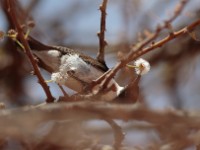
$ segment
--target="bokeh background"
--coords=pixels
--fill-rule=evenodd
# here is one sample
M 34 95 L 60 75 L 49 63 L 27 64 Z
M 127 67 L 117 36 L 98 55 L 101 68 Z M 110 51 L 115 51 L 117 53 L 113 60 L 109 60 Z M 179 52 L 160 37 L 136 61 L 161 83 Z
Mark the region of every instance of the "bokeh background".
M 200 58 L 199 27 L 187 34 L 171 41 L 162 47 L 142 56 L 151 63 L 151 70 L 147 75 L 143 76 L 140 85 L 140 95 L 139 100 L 146 104 L 149 108 L 156 109 L 176 108 L 187 110 L 198 110 L 200 106 Z M 27 21 L 33 20 L 35 25 L 30 34 L 37 39 L 47 44 L 65 46 L 79 50 L 95 58 L 98 48 L 98 40 L 97 33 L 100 27 L 100 15 L 99 6 L 102 0 L 19 0 L 22 7 L 26 12 L 27 16 Z M 132 46 L 145 38 L 145 33 L 149 32 L 153 32 L 157 24 L 161 24 L 172 15 L 175 7 L 179 0 L 109 0 L 107 6 L 106 37 L 108 45 L 106 48 L 106 63 L 111 68 L 125 55 L 129 52 Z M 15 45 L 5 37 L 0 43 L 0 101 L 5 103 L 8 108 L 22 106 L 29 104 L 37 104 L 45 101 L 45 95 L 35 76 L 31 75 L 32 70 L 29 62 L 25 55 L 21 52 L 16 50 Z M 182 13 L 172 24 L 174 30 L 178 30 L 194 21 L 200 17 L 200 9 L 198 0 L 190 0 Z M 139 144 L 148 143 L 149 139 L 157 141 L 159 138 L 154 131 L 138 131 L 136 128 L 128 133 L 125 141 L 129 144 Z M 129 81 L 130 77 L 135 75 L 133 69 L 123 68 L 115 78 L 121 85 L 126 85 Z M 1 2 L 0 15 L 0 30 L 6 32 L 10 29 L 10 25 L 4 12 L 3 4 Z M 49 83 L 51 91 L 56 98 L 62 95 L 57 85 L 53 83 Z M 88 124 L 96 130 L 105 125 L 104 123 L 95 121 Z M 41 70 L 46 80 L 50 79 L 49 74 L 43 70 Z M 128 123 L 118 122 L 128 130 L 130 129 Z M 167 30 L 162 32 L 158 40 L 167 35 Z M 193 40 L 191 33 L 195 33 L 197 38 Z M 110 137 L 110 132 L 105 129 L 105 133 Z M 69 93 L 74 93 L 70 89 L 66 88 Z M 132 142 L 133 137 L 137 137 Z M 137 128 L 137 121 L 135 125 Z
M 198 42 L 193 41 L 188 34 L 169 43 L 165 46 L 146 55 L 144 57 L 152 63 L 152 68 L 149 74 L 145 75 L 142 79 L 141 85 L 141 98 L 149 105 L 154 108 L 178 107 L 179 108 L 189 109 L 198 108 L 200 103 L 199 98 L 200 94 L 198 90 L 200 85 L 199 77 L 199 57 L 198 53 L 199 49 Z M 99 30 L 100 20 L 100 12 L 98 9 L 101 2 L 100 0 L 93 1 L 89 0 L 61 0 L 57 1 L 51 0 L 38 0 L 34 1 L 20 0 L 21 5 L 28 13 L 27 21 L 32 20 L 36 23 L 30 34 L 44 43 L 54 45 L 63 45 L 83 51 L 91 56 L 95 57 L 98 49 L 98 39 L 96 34 Z M 162 24 L 163 21 L 173 15 L 174 9 L 179 0 L 156 0 L 152 1 L 144 0 L 127 0 L 123 1 L 119 0 L 110 0 L 107 7 L 106 38 L 108 45 L 106 48 L 106 62 L 111 69 L 120 58 L 129 51 L 132 46 L 145 37 L 144 32 L 153 32 L 158 23 Z M 30 75 L 31 69 L 24 55 L 19 52 L 14 52 L 13 48 L 6 49 L 11 42 L 6 39 L 1 40 L 0 79 L 0 96 L 2 101 L 6 103 L 19 105 L 29 103 L 38 103 L 44 100 L 45 96 L 40 86 L 37 82 L 35 76 Z M 179 29 L 195 20 L 199 16 L 198 0 L 192 0 L 187 5 L 183 12 L 173 24 L 174 30 Z M 0 9 L 0 29 L 6 33 L 9 29 L 9 23 L 2 8 Z M 135 74 L 129 70 L 126 77 L 124 74 L 119 81 L 121 85 L 126 85 L 130 76 Z M 57 97 L 61 94 L 57 86 L 52 83 L 50 83 L 52 93 Z M 50 79 L 47 73 L 42 70 L 46 80 Z M 167 32 L 160 36 L 163 37 Z

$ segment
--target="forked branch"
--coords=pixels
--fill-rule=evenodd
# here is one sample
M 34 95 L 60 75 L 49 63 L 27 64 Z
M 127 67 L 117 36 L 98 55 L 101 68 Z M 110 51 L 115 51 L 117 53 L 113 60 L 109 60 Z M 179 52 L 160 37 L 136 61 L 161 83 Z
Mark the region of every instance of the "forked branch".
M 42 87 L 47 97 L 46 102 L 54 102 L 54 98 L 51 93 L 48 86 L 45 82 L 45 81 L 42 76 L 40 72 L 39 68 L 35 59 L 31 52 L 31 50 L 26 39 L 22 28 L 18 21 L 16 14 L 16 11 L 14 5 L 14 0 L 6 0 L 7 10 L 11 20 L 13 23 L 17 32 L 20 41 L 21 41 L 24 48 L 25 52 L 29 59 L 32 65 L 34 70 L 34 74 L 37 76 L 38 80 L 38 81 Z
M 145 40 L 136 47 L 133 47 L 128 55 L 117 64 L 109 73 L 105 73 L 104 75 L 105 81 L 104 79 L 102 83 L 101 81 L 101 85 L 102 89 L 105 89 L 107 86 L 109 82 L 120 69 L 130 62 L 145 54 L 150 51 L 155 49 L 159 47 L 181 35 L 182 35 L 187 32 L 188 28 L 192 29 L 196 27 L 196 26 L 200 24 L 199 20 L 184 28 L 176 32 L 170 32 L 170 34 L 168 36 L 161 40 L 155 43 L 153 41 L 159 36 L 160 32 L 164 30 L 165 29 L 169 29 L 167 28 L 171 27 L 171 23 L 180 15 L 185 5 L 187 4 L 188 0 L 181 0 L 177 6 L 175 8 L 173 16 L 168 19 L 169 20 L 164 21 L 164 23 L 162 26 L 158 25 L 155 32 L 147 39 Z M 149 44 L 152 43 L 151 45 L 147 47 L 148 43 Z

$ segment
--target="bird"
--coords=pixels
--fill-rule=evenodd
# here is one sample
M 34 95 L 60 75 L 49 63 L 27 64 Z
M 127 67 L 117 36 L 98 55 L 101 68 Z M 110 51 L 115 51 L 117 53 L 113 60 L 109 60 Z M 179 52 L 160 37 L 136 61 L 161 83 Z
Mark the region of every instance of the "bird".
M 91 57 L 81 52 L 67 47 L 61 46 L 53 46 L 45 44 L 41 42 L 30 36 L 28 36 L 27 40 L 32 52 L 37 59 L 38 61 L 38 65 L 45 70 L 50 73 L 51 73 L 51 79 L 60 85 L 62 85 L 66 86 L 74 91 L 78 93 L 87 93 L 87 87 L 89 87 L 93 81 L 97 79 L 101 76 L 107 71 L 110 69 L 106 66 L 106 65 Z M 121 92 L 124 88 L 117 83 L 117 82 L 113 79 L 109 82 L 108 87 L 114 87 L 109 89 L 109 91 L 102 94 L 100 99 L 106 101 L 110 101 L 114 100 L 117 96 L 119 96 Z M 98 85 L 92 90 L 98 89 Z

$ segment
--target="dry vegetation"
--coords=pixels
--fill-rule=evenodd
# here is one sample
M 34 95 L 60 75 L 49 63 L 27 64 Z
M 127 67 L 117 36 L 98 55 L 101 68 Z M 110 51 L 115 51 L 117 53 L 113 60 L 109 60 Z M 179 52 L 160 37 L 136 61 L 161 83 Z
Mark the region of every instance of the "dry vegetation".
M 133 149 L 138 150 L 143 149 L 158 150 L 181 150 L 186 148 L 195 149 L 200 149 L 200 114 L 198 109 L 187 109 L 186 102 L 192 101 L 180 91 L 186 80 L 193 79 L 189 96 L 194 95 L 199 99 L 198 91 L 200 86 L 199 73 L 200 69 L 198 63 L 200 46 L 199 41 L 199 34 L 200 18 L 199 9 L 190 11 L 197 14 L 193 17 L 187 17 L 183 12 L 192 1 L 186 0 L 179 0 L 175 6 L 170 9 L 170 15 L 158 24 L 153 31 L 149 26 L 147 16 L 141 14 L 141 21 L 143 25 L 139 36 L 131 39 L 125 36 L 129 32 L 126 27 L 132 20 L 130 19 L 138 14 L 141 3 L 135 0 L 115 1 L 121 8 L 123 19 L 124 31 L 120 42 L 110 46 L 106 39 L 106 24 L 109 20 L 106 13 L 109 9 L 108 5 L 114 5 L 115 2 L 111 0 L 102 0 L 99 10 L 100 29 L 97 35 L 99 39 L 99 46 L 89 45 L 84 46 L 77 43 L 69 45 L 72 47 L 88 49 L 97 49 L 97 60 L 103 64 L 108 64 L 105 60 L 106 50 L 111 51 L 112 49 L 117 56 L 119 60 L 113 68 L 103 74 L 101 77 L 94 81 L 90 88 L 98 84 L 100 87 L 95 95 L 86 96 L 77 94 L 71 96 L 61 87 L 64 97 L 60 95 L 58 102 L 53 96 L 52 92 L 45 80 L 34 56 L 31 51 L 26 35 L 27 30 L 33 28 L 33 31 L 29 34 L 39 40 L 42 36 L 40 32 L 40 26 L 30 13 L 40 6 L 40 0 L 33 0 L 24 8 L 19 1 L 12 0 L 1 0 L 1 9 L 7 20 L 7 31 L 0 50 L 0 99 L 1 103 L 0 120 L 0 149 L 55 149 L 62 150 L 66 149 L 75 150 L 126 150 Z M 151 77 L 150 86 L 141 87 L 142 76 L 133 73 L 132 69 L 127 67 L 127 64 L 143 56 L 148 59 L 152 68 L 161 72 L 159 76 Z M 59 39 L 61 44 L 65 42 L 61 39 L 67 38 L 62 25 L 63 20 L 75 13 L 84 9 L 84 2 L 76 1 L 72 9 L 67 11 L 57 20 L 51 20 L 51 25 L 47 26 L 52 39 Z M 36 106 L 26 92 L 25 83 L 25 78 L 31 75 L 30 70 L 33 71 L 46 96 L 42 104 Z M 150 108 L 153 101 L 148 101 L 145 91 L 157 96 L 161 87 L 157 87 L 157 91 L 153 91 L 154 83 L 161 81 L 163 81 L 162 89 L 166 90 L 170 99 L 171 107 L 167 109 L 162 109 L 156 110 Z M 114 76 L 126 87 L 122 97 L 117 98 L 111 102 L 98 101 L 98 96 L 109 89 L 107 86 L 109 82 Z M 184 22 L 175 26 L 172 24 L 181 16 L 185 16 Z M 17 50 L 16 41 L 21 43 L 24 52 Z M 163 1 L 152 7 L 159 8 L 167 3 Z M 144 134 L 143 141 L 138 142 L 137 135 Z M 102 126 L 94 125 L 96 121 L 96 124 L 106 122 Z M 193 102 L 199 108 L 200 102 Z M 13 34 L 18 33 L 14 38 L 15 42 L 13 42 Z M 46 24 L 50 24 L 47 19 Z M 113 134 L 113 138 L 109 137 Z

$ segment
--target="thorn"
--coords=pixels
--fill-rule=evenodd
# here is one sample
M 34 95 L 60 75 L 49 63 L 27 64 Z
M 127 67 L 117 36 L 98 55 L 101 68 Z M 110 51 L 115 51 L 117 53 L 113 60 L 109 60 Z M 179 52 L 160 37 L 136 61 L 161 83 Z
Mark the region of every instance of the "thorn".
M 5 34 L 3 31 L 0 31 L 0 40 L 4 38 Z
M 103 6 L 101 4 L 99 7 L 99 10 L 103 11 Z
M 31 20 L 32 21 L 28 21 L 28 23 L 27 23 L 30 28 L 36 27 L 35 26 L 35 22 Z
M 30 74 L 32 75 L 36 75 L 34 71 L 31 71 Z
M 104 46 L 108 45 L 108 44 L 104 39 Z
M 139 68 L 137 66 L 133 65 L 126 64 L 128 65 L 125 66 L 132 68 Z
M 22 24 L 21 26 L 22 30 L 25 30 L 26 28 L 25 24 Z
M 46 84 L 47 83 L 53 82 L 53 80 L 45 80 Z
M 3 109 L 5 109 L 6 108 L 5 103 L 1 102 L 0 103 L 0 110 Z

